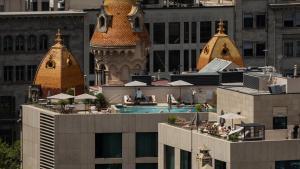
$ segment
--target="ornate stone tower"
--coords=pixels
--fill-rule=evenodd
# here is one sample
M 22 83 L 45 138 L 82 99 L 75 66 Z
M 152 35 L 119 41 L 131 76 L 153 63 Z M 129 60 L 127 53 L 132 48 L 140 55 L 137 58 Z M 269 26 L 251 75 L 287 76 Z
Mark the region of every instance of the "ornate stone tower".
M 38 85 L 41 87 L 42 97 L 47 97 L 49 93 L 52 95 L 64 92 L 69 89 L 75 89 L 75 94 L 82 94 L 84 90 L 84 78 L 78 62 L 75 58 L 63 44 L 60 31 L 58 29 L 58 33 L 56 35 L 55 43 L 44 57 L 41 62 L 37 71 L 34 81 L 34 85 Z
M 108 84 L 113 85 L 118 85 L 123 84 L 129 81 L 130 75 L 143 73 L 145 71 L 146 57 L 148 53 L 149 41 L 148 33 L 144 25 L 144 14 L 139 5 L 135 0 L 105 0 L 101 8 L 101 11 L 97 18 L 97 22 L 95 30 L 90 43 L 92 52 L 95 56 L 95 67 L 96 75 L 95 84 L 98 85 Z
M 223 21 L 220 21 L 218 31 L 218 33 L 213 36 L 205 46 L 202 51 L 199 57 L 197 65 L 197 69 L 200 70 L 215 58 L 218 58 L 230 61 L 242 67 L 244 67 L 244 63 L 243 58 L 240 53 L 238 49 L 234 43 L 229 37 L 228 35 L 224 33 L 225 31 L 224 25 Z

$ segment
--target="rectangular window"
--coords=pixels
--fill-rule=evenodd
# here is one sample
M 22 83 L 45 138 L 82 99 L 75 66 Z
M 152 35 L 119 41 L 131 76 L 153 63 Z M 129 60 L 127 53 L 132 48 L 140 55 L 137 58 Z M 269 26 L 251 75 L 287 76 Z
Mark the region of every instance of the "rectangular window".
M 191 43 L 197 43 L 197 23 L 195 22 L 190 23 L 192 24 L 191 27 Z
M 300 169 L 300 160 L 290 160 L 288 161 L 275 161 L 275 169 Z
M 149 38 L 151 36 L 150 33 L 150 23 L 144 23 L 146 29 L 149 35 Z
M 283 17 L 283 23 L 284 27 L 294 27 L 294 14 L 292 13 L 288 13 L 290 14 L 285 14 Z
M 136 165 L 136 169 L 158 169 L 158 164 L 156 163 L 137 163 Z
M 5 8 L 4 10 L 4 5 L 0 5 L 0 12 L 4 12 Z
M 38 11 L 38 3 L 36 2 L 31 2 L 31 7 L 32 11 Z
M 95 72 L 95 61 L 94 54 L 93 53 L 89 53 L 89 72 L 90 74 L 94 74 Z
M 182 150 L 180 150 L 180 169 L 191 169 L 191 152 L 186 151 Z
M 197 60 L 197 54 L 196 50 L 191 50 L 191 67 L 194 72 L 196 70 Z
M 189 43 L 189 33 L 190 27 L 189 26 L 189 22 L 184 22 L 184 43 Z
M 178 50 L 170 50 L 169 53 L 169 72 L 171 72 L 178 73 L 180 69 L 180 51 Z
M 202 21 L 204 22 L 200 22 L 200 43 L 205 43 L 209 41 L 211 37 L 212 32 L 211 31 L 211 21 Z
M 15 67 L 11 66 L 4 66 L 4 75 L 3 75 L 5 83 L 6 82 L 12 82 L 13 80 L 13 68 Z
M 284 50 L 283 50 L 285 58 L 286 57 L 293 57 L 294 55 L 294 49 L 293 42 L 291 41 L 287 42 L 284 42 Z
M 277 116 L 273 117 L 273 129 L 287 129 L 287 117 L 285 116 Z
M 258 14 L 260 15 L 256 15 L 256 28 L 265 28 L 266 24 L 266 18 L 265 14 Z
M 224 24 L 225 34 L 228 34 L 228 21 L 223 21 Z M 218 30 L 220 21 L 215 21 L 215 31 L 217 34 Z
M 94 33 L 95 29 L 95 24 L 90 24 L 89 27 L 89 39 L 90 41 Z
M 297 57 L 300 57 L 300 41 L 297 41 L 296 54 Z
M 243 25 L 244 29 L 249 29 L 253 28 L 253 15 L 251 14 L 244 14 L 243 19 Z
M 180 42 L 180 22 L 170 22 L 169 25 L 169 44 L 179 44 Z
M 122 156 L 122 133 L 96 133 L 95 138 L 95 157 L 98 158 L 121 158 Z
M 154 133 L 151 132 L 147 133 L 136 133 L 136 157 L 157 157 L 158 143 L 158 138 L 157 133 Z
M 165 145 L 164 148 L 164 158 L 165 162 L 164 160 L 165 169 L 175 169 L 175 152 L 174 147 L 169 146 Z
M 9 118 L 14 116 L 15 112 L 15 97 L 11 96 L 0 96 L 0 108 L 1 116 L 0 118 Z
M 189 50 L 184 50 L 184 71 L 189 71 Z
M 243 54 L 246 58 L 247 57 L 253 56 L 253 43 L 249 41 L 245 41 L 247 42 L 243 42 Z
M 164 44 L 165 42 L 165 23 L 154 23 L 153 26 L 153 38 L 154 44 Z
M 27 68 L 27 81 L 33 81 L 34 79 L 37 68 L 37 66 L 35 65 L 28 65 Z
M 142 0 L 142 4 L 148 5 L 155 4 L 159 4 L 159 0 Z
M 265 56 L 265 52 L 266 48 L 265 50 L 266 46 L 265 43 L 256 43 L 256 56 Z
M 16 73 L 15 71 L 16 75 L 16 81 L 24 81 L 25 79 L 25 66 L 16 66 Z
M 215 159 L 215 169 L 226 169 L 226 162 Z
M 96 164 L 95 167 L 95 169 L 122 169 L 122 164 Z
M 165 51 L 153 51 L 153 71 L 156 72 L 165 72 Z
M 43 0 L 42 5 L 42 11 L 49 11 L 49 0 L 48 2 L 44 2 Z

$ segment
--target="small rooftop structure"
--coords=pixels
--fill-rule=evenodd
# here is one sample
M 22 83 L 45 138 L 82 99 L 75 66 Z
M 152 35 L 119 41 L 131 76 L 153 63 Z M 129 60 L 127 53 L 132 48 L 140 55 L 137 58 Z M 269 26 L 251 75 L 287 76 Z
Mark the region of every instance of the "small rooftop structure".
M 217 72 L 231 70 L 240 67 L 231 61 L 226 60 L 218 58 L 214 58 L 211 62 L 204 66 L 199 72 L 199 73 L 208 72 Z

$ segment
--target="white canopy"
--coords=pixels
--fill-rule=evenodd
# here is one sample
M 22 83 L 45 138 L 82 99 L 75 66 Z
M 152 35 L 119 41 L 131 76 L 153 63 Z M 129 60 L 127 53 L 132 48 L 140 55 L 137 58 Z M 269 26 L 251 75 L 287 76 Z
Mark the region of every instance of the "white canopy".
M 93 100 L 97 99 L 97 97 L 86 93 L 79 95 L 75 97 L 75 100 Z
M 143 86 L 147 86 L 147 84 L 139 81 L 133 81 L 128 83 L 127 83 L 123 86 L 130 87 L 136 87 Z
M 193 84 L 180 80 L 176 81 L 168 83 L 169 85 L 174 86 L 192 86 Z
M 47 99 L 51 99 L 64 100 L 74 98 L 74 96 L 62 93 L 48 97 L 47 98 Z
M 239 115 L 235 113 L 227 113 L 229 114 L 225 114 L 218 117 L 229 120 L 240 119 L 246 118 L 243 116 Z

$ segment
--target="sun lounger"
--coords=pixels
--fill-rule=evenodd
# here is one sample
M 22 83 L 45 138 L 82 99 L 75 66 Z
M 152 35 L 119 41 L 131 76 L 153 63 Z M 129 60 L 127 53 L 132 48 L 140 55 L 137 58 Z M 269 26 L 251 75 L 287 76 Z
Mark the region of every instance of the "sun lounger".
M 128 95 L 124 95 L 124 97 L 123 101 L 125 105 L 134 105 L 134 100 Z
M 171 93 L 170 97 L 171 95 L 171 103 L 174 104 L 178 104 L 179 102 L 175 99 L 173 95 Z M 167 94 L 167 101 L 169 97 L 169 94 Z
M 138 104 L 142 105 L 156 105 L 157 104 L 155 95 L 150 95 L 152 96 L 145 96 L 145 99 Z

